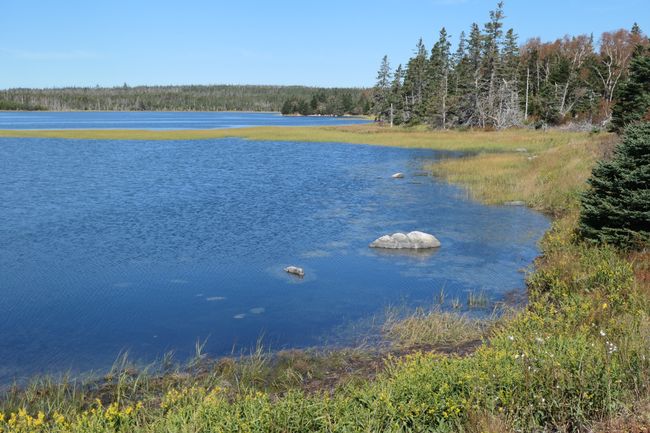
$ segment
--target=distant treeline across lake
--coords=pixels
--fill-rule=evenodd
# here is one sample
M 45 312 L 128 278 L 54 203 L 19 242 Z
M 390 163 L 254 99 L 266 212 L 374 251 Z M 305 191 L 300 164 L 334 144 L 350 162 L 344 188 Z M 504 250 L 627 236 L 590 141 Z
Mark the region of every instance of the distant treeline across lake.
M 44 110 L 59 111 L 82 110 L 113 111 L 278 111 L 287 106 L 287 102 L 309 108 L 308 112 L 302 114 L 340 115 L 347 114 L 366 114 L 370 108 L 369 90 L 358 88 L 319 88 L 299 86 L 243 85 L 196 85 L 174 86 L 142 86 L 132 87 L 126 85 L 118 87 L 77 87 L 42 89 L 14 89 L 0 90 L 0 110 Z

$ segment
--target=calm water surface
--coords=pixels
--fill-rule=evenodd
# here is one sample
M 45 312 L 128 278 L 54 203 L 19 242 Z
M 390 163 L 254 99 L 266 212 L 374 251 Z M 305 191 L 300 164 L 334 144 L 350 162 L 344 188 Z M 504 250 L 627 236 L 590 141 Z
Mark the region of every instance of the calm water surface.
M 0 112 L 0 129 L 205 129 L 259 126 L 330 126 L 368 123 L 368 120 L 352 117 L 323 117 L 311 116 L 307 117 L 283 116 L 278 113 L 222 112 Z
M 366 320 L 391 305 L 430 305 L 443 287 L 448 304 L 457 296 L 463 303 L 470 291 L 484 290 L 495 302 L 511 291 L 524 288 L 522 269 L 529 265 L 538 252 L 535 244 L 549 223 L 543 216 L 523 208 L 483 206 L 467 199 L 461 190 L 423 175 L 422 165 L 443 155 L 428 151 L 329 143 L 260 142 L 232 139 L 193 141 L 121 141 L 0 138 L 0 384 L 38 372 L 78 371 L 107 368 L 123 348 L 140 360 L 151 360 L 172 349 L 182 358 L 190 354 L 196 339 L 207 339 L 206 352 L 217 355 L 252 346 L 261 335 L 272 348 L 309 346 L 331 338 L 340 327 Z M 368 249 L 368 243 L 384 233 L 418 230 L 434 233 L 443 244 L 436 253 L 411 255 Z M 281 271 L 287 264 L 305 267 L 306 277 L 300 280 Z M 395 171 L 405 171 L 406 179 L 390 179 Z

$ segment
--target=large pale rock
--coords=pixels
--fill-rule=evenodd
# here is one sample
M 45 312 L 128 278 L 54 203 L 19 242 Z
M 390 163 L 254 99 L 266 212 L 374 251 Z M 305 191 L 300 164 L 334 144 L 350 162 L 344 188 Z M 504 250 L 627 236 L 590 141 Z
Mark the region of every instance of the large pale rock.
M 372 242 L 369 246 L 373 248 L 402 249 L 423 249 L 436 248 L 440 247 L 440 242 L 436 237 L 430 234 L 418 231 L 412 231 L 407 234 L 401 233 L 395 233 L 392 235 L 385 235 Z
M 299 267 L 293 266 L 289 266 L 285 268 L 284 267 L 284 271 L 291 274 L 301 277 L 304 277 L 305 274 L 303 269 Z

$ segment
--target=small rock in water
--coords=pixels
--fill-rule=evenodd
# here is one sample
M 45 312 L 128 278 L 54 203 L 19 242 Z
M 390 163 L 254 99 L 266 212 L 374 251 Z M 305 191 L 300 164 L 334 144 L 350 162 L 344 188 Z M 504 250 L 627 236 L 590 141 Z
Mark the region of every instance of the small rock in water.
M 283 269 L 286 272 L 300 277 L 304 277 L 304 271 L 302 268 L 294 266 L 289 266 Z
M 404 174 L 400 172 L 394 174 L 390 177 L 395 179 L 400 178 L 404 178 Z
M 241 319 L 245 318 L 245 314 L 238 314 L 232 317 L 235 319 Z
M 509 201 L 504 203 L 505 206 L 524 206 L 527 204 L 523 201 Z
M 418 231 L 412 231 L 407 234 L 401 233 L 395 233 L 392 235 L 385 235 L 375 240 L 369 246 L 373 248 L 402 249 L 421 249 L 436 248 L 440 247 L 440 241 L 434 236 L 430 234 Z

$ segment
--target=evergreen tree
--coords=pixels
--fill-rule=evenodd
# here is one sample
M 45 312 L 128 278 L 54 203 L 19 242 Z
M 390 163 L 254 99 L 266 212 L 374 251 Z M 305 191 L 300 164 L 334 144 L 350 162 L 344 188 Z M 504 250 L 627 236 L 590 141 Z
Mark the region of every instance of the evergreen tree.
M 450 51 L 451 45 L 445 28 L 440 29 L 439 39 L 434 45 L 428 65 L 428 80 L 429 98 L 427 112 L 430 123 L 435 127 L 447 128 L 448 107 L 447 102 L 449 90 L 449 78 L 451 63 L 451 55 Z
M 519 46 L 517 40 L 517 36 L 512 28 L 506 32 L 504 44 L 502 52 L 502 63 L 501 74 L 502 78 L 510 82 L 515 83 L 518 81 L 519 57 L 520 57 Z
M 387 119 L 389 114 L 390 104 L 391 72 L 390 63 L 386 54 L 382 59 L 380 67 L 377 76 L 376 84 L 373 90 L 373 108 L 372 110 L 375 115 L 376 120 L 383 121 Z
M 619 89 L 619 96 L 617 101 L 613 108 L 612 124 L 614 131 L 619 131 L 626 125 L 644 118 L 647 120 L 650 115 L 650 49 L 639 46 L 636 50 L 634 56 L 629 65 L 629 75 Z
M 612 160 L 601 162 L 593 169 L 589 182 L 591 189 L 583 195 L 579 230 L 583 237 L 598 242 L 611 244 L 627 249 L 647 246 L 650 241 L 650 122 L 641 122 L 627 127 L 621 143 L 617 146 Z
M 477 23 L 472 23 L 470 33 L 467 43 L 467 56 L 465 61 L 463 79 L 460 86 L 462 88 L 467 88 L 467 92 L 460 102 L 458 113 L 460 124 L 468 126 L 480 126 L 480 118 L 479 114 L 480 108 L 480 98 L 482 91 L 481 87 L 482 77 L 481 72 L 483 36 Z
M 404 72 L 401 63 L 396 69 L 393 75 L 393 81 L 391 87 L 391 93 L 390 100 L 393 107 L 393 122 L 396 124 L 403 124 L 406 120 L 404 113 L 404 104 L 403 81 Z
M 416 47 L 415 56 L 409 60 L 404 81 L 404 86 L 407 97 L 407 103 L 410 114 L 408 120 L 411 123 L 421 123 L 425 118 L 426 113 L 427 79 L 428 65 L 427 52 L 422 38 L 420 38 Z
M 503 36 L 503 21 L 504 17 L 503 8 L 503 2 L 499 2 L 496 9 L 490 12 L 490 21 L 484 25 L 482 68 L 480 85 L 479 104 L 479 123 L 481 127 L 492 126 L 500 127 L 499 113 L 501 102 L 503 99 L 501 47 Z

